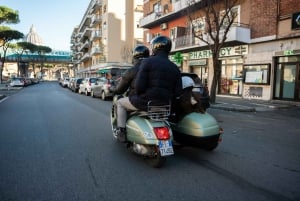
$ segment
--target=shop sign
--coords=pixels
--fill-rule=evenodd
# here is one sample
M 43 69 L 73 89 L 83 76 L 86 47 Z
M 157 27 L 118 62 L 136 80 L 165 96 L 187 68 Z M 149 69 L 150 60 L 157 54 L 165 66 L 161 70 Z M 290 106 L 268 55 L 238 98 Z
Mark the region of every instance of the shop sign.
M 221 48 L 219 57 L 237 56 L 244 55 L 248 54 L 248 46 L 246 45 L 240 45 L 242 46 L 227 47 Z M 189 59 L 192 60 L 197 60 L 206 58 L 210 58 L 212 57 L 212 53 L 211 50 L 204 50 L 202 51 L 190 52 L 189 55 Z
M 207 60 L 205 59 L 201 59 L 203 60 L 190 60 L 189 62 L 189 66 L 203 66 L 207 65 Z
M 294 55 L 294 50 L 285 50 L 284 53 L 285 56 L 292 55 Z

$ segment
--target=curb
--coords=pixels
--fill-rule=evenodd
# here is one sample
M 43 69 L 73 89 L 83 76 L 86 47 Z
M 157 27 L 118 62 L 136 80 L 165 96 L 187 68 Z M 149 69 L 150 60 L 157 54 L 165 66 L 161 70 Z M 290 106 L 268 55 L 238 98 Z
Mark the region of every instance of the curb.
M 211 108 L 224 110 L 229 111 L 247 112 L 256 112 L 256 109 L 251 107 L 241 106 L 236 107 L 232 106 L 228 106 L 231 104 L 222 103 L 218 103 L 220 104 L 211 104 Z
M 0 100 L 4 99 L 6 96 L 1 94 L 0 95 Z

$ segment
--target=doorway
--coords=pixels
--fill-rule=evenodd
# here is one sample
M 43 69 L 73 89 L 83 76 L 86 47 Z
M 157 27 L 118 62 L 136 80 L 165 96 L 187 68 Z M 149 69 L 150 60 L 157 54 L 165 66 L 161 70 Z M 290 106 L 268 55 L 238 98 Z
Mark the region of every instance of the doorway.
M 288 64 L 281 63 L 283 64 L 278 64 L 276 68 L 275 85 L 274 98 L 278 99 L 296 101 L 300 101 L 300 63 Z

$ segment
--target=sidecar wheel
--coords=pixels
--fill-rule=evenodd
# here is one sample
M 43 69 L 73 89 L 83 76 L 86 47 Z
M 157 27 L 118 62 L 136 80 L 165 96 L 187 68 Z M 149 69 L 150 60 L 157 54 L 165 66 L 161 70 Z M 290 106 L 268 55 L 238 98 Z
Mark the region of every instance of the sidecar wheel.
M 166 157 L 162 157 L 159 152 L 155 157 L 149 157 L 145 158 L 146 162 L 151 166 L 155 168 L 159 168 L 163 166 L 164 165 L 166 161 Z

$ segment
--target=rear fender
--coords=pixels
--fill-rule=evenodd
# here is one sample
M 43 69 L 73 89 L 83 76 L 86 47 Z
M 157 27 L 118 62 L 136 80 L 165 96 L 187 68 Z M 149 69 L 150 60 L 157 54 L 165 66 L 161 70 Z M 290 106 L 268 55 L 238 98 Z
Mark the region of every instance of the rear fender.
M 127 134 L 127 138 L 129 141 L 141 144 L 147 144 L 158 145 L 159 141 L 156 136 L 153 129 L 155 127 L 168 127 L 172 139 L 173 136 L 170 127 L 163 121 L 154 121 L 138 116 L 131 116 L 127 121 L 126 126 Z

